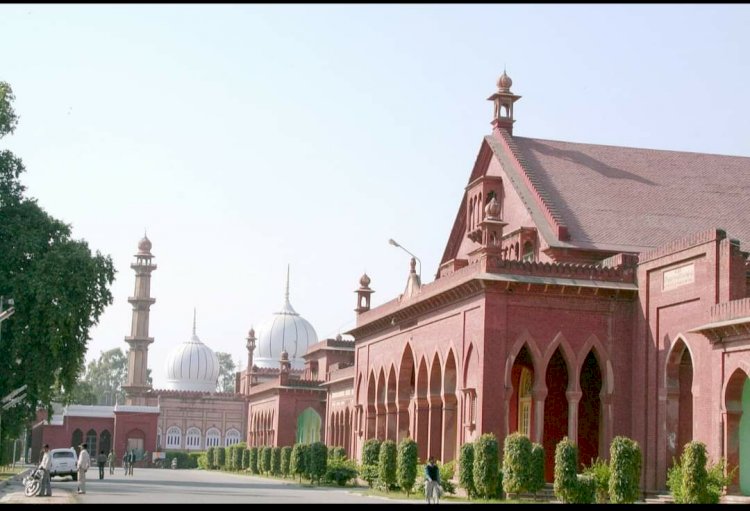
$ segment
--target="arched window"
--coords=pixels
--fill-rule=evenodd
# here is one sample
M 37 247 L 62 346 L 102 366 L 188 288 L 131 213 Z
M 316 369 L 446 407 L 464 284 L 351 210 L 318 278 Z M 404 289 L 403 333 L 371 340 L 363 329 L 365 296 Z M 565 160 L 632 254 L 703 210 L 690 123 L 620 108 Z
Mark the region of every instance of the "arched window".
M 320 441 L 321 423 L 322 423 L 320 415 L 313 408 L 306 408 L 299 416 L 297 422 L 296 443 L 307 444 Z
M 83 442 L 83 432 L 79 429 L 75 429 L 72 435 L 71 444 L 71 446 L 77 449 Z
M 111 435 L 108 430 L 104 430 L 100 435 L 99 448 L 100 452 L 102 450 L 106 453 L 110 452 L 112 447 L 111 442 Z
M 225 442 L 225 446 L 237 445 L 240 441 L 240 434 L 238 430 L 233 428 L 226 431 Z
M 179 449 L 181 446 L 181 428 L 174 426 L 167 429 L 167 436 L 166 449 Z
M 87 432 L 86 437 L 87 449 L 89 453 L 92 457 L 95 457 L 97 453 L 97 434 L 95 430 L 92 429 Z
M 213 447 L 218 447 L 220 444 L 220 439 L 221 435 L 219 430 L 215 428 L 210 428 L 206 434 L 206 448 Z
M 186 435 L 186 450 L 199 450 L 201 446 L 201 433 L 199 429 L 194 427 L 192 427 L 187 430 Z
M 522 261 L 528 261 L 532 262 L 535 260 L 534 249 L 534 244 L 530 241 L 526 241 L 523 246 L 523 250 Z
M 518 432 L 529 437 L 530 435 L 531 415 L 532 393 L 533 379 L 531 371 L 524 367 L 521 373 L 518 396 Z

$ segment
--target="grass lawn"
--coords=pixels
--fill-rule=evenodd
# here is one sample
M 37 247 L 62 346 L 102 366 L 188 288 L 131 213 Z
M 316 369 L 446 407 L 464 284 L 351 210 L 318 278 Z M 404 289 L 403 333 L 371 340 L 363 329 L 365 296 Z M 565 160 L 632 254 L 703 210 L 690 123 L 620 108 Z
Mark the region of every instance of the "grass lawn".
M 18 467 L 14 468 L 5 466 L 7 467 L 0 467 L 0 481 L 6 480 L 19 473 L 23 471 L 24 467 Z

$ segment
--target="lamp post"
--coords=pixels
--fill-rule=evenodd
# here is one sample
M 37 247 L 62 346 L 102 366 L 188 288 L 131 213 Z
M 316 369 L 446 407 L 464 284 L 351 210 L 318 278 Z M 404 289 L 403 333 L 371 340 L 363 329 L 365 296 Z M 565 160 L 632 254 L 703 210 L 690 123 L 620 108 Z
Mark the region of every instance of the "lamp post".
M 396 247 L 400 248 L 413 257 L 414 257 L 419 264 L 419 270 L 418 272 L 420 285 L 421 283 L 421 261 L 420 259 L 398 243 L 393 239 L 389 239 L 388 242 L 392 245 Z

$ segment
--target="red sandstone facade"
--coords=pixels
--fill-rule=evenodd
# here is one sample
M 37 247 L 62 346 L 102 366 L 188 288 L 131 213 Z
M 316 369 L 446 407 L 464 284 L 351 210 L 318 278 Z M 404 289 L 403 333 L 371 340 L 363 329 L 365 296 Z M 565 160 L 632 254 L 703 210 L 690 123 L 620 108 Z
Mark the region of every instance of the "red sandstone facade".
M 365 440 L 415 438 L 422 461 L 430 454 L 444 461 L 456 459 L 461 445 L 491 431 L 501 439 L 518 430 L 545 447 L 547 479 L 552 480 L 554 447 L 566 435 L 578 445 L 581 464 L 608 457 L 612 438 L 622 434 L 638 441 L 643 451 L 642 485 L 645 491 L 663 490 L 669 463 L 691 439 L 705 442 L 712 459 L 723 457 L 740 470 L 733 492 L 750 493 L 750 437 L 747 433 L 750 410 L 750 340 L 750 296 L 747 247 L 750 242 L 750 214 L 740 190 L 750 189 L 750 158 L 602 146 L 514 137 L 513 105 L 520 97 L 510 92 L 511 80 L 504 72 L 491 99 L 495 108 L 492 134 L 483 139 L 434 282 L 422 286 L 412 268 L 404 295 L 371 309 L 371 278 L 363 275 L 357 295 L 355 342 L 329 339 L 308 347 L 305 370 L 292 370 L 284 351 L 278 369 L 253 366 L 254 331 L 247 337 L 248 368 L 237 375 L 235 395 L 197 393 L 181 395 L 145 388 L 145 368 L 129 386 L 135 403 L 160 407 L 161 415 L 139 426 L 128 421 L 128 428 L 141 428 L 148 442 L 172 427 L 239 431 L 249 446 L 284 445 L 319 439 L 345 448 L 350 456 L 360 457 Z M 134 367 L 145 367 L 149 339 L 147 329 L 128 338 Z M 77 426 L 71 421 L 45 435 L 71 435 L 71 428 L 107 428 L 99 419 Z M 154 269 L 149 259 L 136 269 L 144 276 Z M 154 303 L 145 297 L 130 300 Z

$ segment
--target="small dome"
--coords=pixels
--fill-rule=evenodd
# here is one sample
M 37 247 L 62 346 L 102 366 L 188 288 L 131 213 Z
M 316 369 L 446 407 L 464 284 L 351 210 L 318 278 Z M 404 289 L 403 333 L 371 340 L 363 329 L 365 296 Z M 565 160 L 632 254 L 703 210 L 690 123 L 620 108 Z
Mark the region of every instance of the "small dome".
M 248 333 L 248 337 L 250 338 L 254 338 L 255 336 L 255 332 L 254 328 L 251 327 L 251 328 Z
M 500 90 L 504 92 L 509 92 L 513 82 L 512 82 L 511 78 L 507 75 L 505 71 L 504 71 L 497 81 L 497 85 Z
M 488 218 L 499 218 L 500 214 L 500 205 L 494 196 L 490 200 L 485 207 L 485 213 Z
M 294 369 L 303 369 L 305 364 L 303 357 L 309 346 L 318 342 L 318 337 L 312 325 L 295 311 L 289 301 L 288 274 L 284 303 L 280 311 L 273 314 L 259 325 L 257 333 L 257 346 L 253 362 L 260 368 L 277 368 L 280 357 L 283 351 L 287 351 L 288 359 Z
M 335 340 L 338 341 L 342 341 L 342 337 L 340 333 L 339 332 L 336 336 Z
M 167 388 L 175 390 L 216 392 L 220 368 L 218 358 L 214 352 L 199 339 L 194 332 L 191 338 L 174 348 L 167 357 L 166 362 Z
M 140 253 L 150 253 L 150 251 L 152 247 L 152 243 L 144 234 L 144 237 L 139 241 L 138 245 L 138 249 Z
M 369 286 L 371 280 L 368 275 L 365 272 L 359 280 L 360 286 L 365 288 Z

